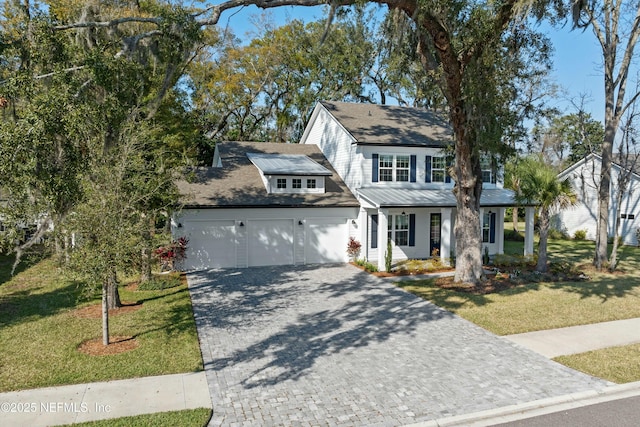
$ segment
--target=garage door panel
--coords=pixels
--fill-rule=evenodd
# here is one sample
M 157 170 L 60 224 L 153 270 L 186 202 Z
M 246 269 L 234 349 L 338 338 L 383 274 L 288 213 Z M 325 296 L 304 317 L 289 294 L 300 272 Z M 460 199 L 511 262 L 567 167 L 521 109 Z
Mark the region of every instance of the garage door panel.
M 345 221 L 336 222 L 336 219 L 318 219 L 314 220 L 307 220 L 306 229 L 306 240 L 305 244 L 306 258 L 306 263 L 321 263 L 342 262 L 346 262 L 346 248 L 348 236 L 348 230 Z
M 236 239 L 235 222 L 231 220 L 229 221 L 221 221 L 199 222 L 188 223 L 184 225 L 185 234 L 189 239 L 186 253 L 185 268 L 190 269 L 219 268 L 232 267 L 236 267 Z
M 293 226 L 293 220 L 252 220 L 248 222 L 248 238 L 249 266 L 286 265 L 294 263 Z

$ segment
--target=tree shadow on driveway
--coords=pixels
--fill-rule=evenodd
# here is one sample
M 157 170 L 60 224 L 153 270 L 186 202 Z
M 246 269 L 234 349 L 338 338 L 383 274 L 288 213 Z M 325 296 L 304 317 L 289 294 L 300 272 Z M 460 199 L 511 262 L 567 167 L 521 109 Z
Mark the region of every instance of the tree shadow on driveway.
M 211 360 L 205 360 L 205 368 L 219 371 L 245 364 L 243 378 L 239 379 L 243 387 L 250 388 L 273 385 L 289 380 L 295 380 L 307 374 L 319 360 L 387 341 L 398 335 L 411 336 L 420 325 L 454 315 L 393 286 L 349 266 L 304 266 L 221 271 L 205 277 L 195 278 L 191 287 L 199 330 L 204 332 L 215 341 L 214 346 L 229 344 L 229 349 L 217 348 Z

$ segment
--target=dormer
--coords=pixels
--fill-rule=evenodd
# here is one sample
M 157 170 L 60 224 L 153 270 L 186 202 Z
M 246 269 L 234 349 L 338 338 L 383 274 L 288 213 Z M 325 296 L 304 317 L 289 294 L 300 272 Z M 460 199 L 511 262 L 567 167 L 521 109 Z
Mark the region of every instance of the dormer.
M 247 153 L 247 157 L 259 171 L 264 185 L 268 193 L 293 194 L 324 193 L 326 188 L 325 183 L 325 177 L 333 175 L 331 171 L 305 155 L 297 154 Z

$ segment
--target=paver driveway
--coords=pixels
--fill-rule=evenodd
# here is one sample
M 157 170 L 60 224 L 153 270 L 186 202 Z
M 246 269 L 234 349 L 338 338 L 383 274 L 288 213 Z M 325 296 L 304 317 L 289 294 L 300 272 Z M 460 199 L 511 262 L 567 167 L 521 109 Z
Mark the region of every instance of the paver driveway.
M 273 267 L 215 271 L 189 274 L 188 278 L 214 412 L 211 425 L 287 425 L 401 425 L 483 410 L 586 390 L 603 388 L 607 383 L 576 372 L 513 344 L 408 293 L 381 279 L 376 278 L 348 265 L 329 266 Z

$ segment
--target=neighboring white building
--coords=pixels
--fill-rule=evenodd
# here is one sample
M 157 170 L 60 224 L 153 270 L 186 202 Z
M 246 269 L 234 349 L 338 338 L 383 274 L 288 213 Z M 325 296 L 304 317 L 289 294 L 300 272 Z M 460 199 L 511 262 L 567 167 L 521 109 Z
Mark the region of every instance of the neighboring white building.
M 336 102 L 317 103 L 299 144 L 228 142 L 217 144 L 212 167 L 199 169 L 193 182 L 180 182 L 179 187 L 184 197 L 184 207 L 172 223 L 174 236 L 187 236 L 189 240 L 186 269 L 347 262 L 347 243 L 350 236 L 362 242 L 361 256 L 383 268 L 388 238 L 392 243 L 393 260 L 412 258 L 425 259 L 435 254 L 448 263 L 455 249 L 453 229 L 456 213 L 456 202 L 449 170 L 453 160 L 449 157 L 453 143 L 451 128 L 442 117 L 417 108 Z M 492 254 L 503 253 L 504 209 L 514 204 L 513 193 L 503 188 L 496 166 L 487 161 L 483 173 L 483 190 L 480 204 L 484 247 Z M 533 253 L 533 209 L 528 207 L 525 254 Z
M 598 208 L 598 186 L 600 181 L 601 157 L 595 154 L 591 154 L 558 174 L 561 179 L 569 178 L 578 197 L 578 202 L 576 206 L 568 208 L 555 215 L 552 221 L 553 227 L 572 236 L 579 230 L 586 230 L 588 239 L 595 240 Z M 613 237 L 615 230 L 615 218 L 620 218 L 620 228 L 619 233 L 622 238 L 622 242 L 627 245 L 638 245 L 636 231 L 640 226 L 640 175 L 635 171 L 631 172 L 629 184 L 623 192 L 622 202 L 619 207 L 616 203 L 616 194 L 618 193 L 620 173 L 625 171 L 618 162 L 612 164 L 608 233 L 609 237 Z

